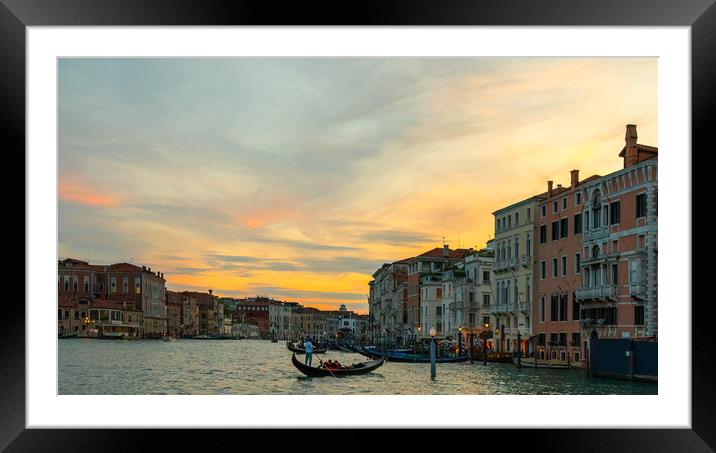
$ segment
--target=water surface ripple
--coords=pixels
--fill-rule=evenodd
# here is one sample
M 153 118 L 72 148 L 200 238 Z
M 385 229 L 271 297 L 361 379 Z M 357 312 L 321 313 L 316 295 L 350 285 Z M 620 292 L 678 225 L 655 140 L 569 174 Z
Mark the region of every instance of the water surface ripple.
M 430 364 L 387 363 L 371 374 L 341 378 L 307 378 L 291 365 L 291 355 L 284 342 L 274 343 L 256 340 L 180 340 L 169 342 L 150 340 L 126 341 L 82 339 L 59 340 L 59 394 L 363 394 L 391 395 L 400 394 L 657 394 L 657 385 L 600 378 L 589 378 L 584 370 L 517 369 L 514 365 L 493 363 L 484 366 L 478 360 L 474 363 L 438 364 L 436 381 L 430 382 Z M 331 351 L 320 355 L 324 360 L 333 359 L 345 364 L 368 360 L 358 354 Z

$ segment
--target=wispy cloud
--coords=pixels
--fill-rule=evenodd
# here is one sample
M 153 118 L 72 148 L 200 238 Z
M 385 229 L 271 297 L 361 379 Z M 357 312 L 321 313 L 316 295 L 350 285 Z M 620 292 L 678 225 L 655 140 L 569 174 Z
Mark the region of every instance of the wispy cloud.
M 569 183 L 569 169 L 578 168 L 584 175 L 609 173 L 619 168 L 624 124 L 637 122 L 640 142 L 657 146 L 656 58 L 541 58 L 251 59 L 63 59 L 59 60 L 59 254 L 109 262 L 130 260 L 164 270 L 170 288 L 214 289 L 219 294 L 250 295 L 262 289 L 275 291 L 276 296 L 324 304 L 346 303 L 363 304 L 372 271 L 384 262 L 412 256 L 447 241 L 454 246 L 482 246 L 493 231 L 492 211 L 543 190 L 546 179 Z

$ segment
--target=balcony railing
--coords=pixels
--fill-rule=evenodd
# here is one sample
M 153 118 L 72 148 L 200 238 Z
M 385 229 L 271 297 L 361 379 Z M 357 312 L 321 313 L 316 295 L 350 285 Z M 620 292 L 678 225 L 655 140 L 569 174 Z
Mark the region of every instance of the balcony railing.
M 490 309 L 491 313 L 509 313 L 509 311 L 508 304 L 492 304 L 491 306 L 490 304 Z
M 531 264 L 531 255 L 527 254 L 529 255 L 522 255 L 520 259 L 520 264 L 524 267 L 529 267 Z
M 519 258 L 508 258 L 503 260 L 497 261 L 493 264 L 493 271 L 501 271 L 509 269 L 515 269 L 518 265 Z
M 618 287 L 611 285 L 604 286 L 595 286 L 595 287 L 576 289 L 576 298 L 579 300 L 588 300 L 595 299 L 599 300 L 608 299 L 616 299 L 618 295 Z
M 605 225 L 594 229 L 590 229 L 584 232 L 583 236 L 583 240 L 587 241 L 603 239 L 609 236 L 610 230 L 609 225 Z
M 644 284 L 629 284 L 629 295 L 633 297 L 642 298 L 646 297 L 646 288 Z

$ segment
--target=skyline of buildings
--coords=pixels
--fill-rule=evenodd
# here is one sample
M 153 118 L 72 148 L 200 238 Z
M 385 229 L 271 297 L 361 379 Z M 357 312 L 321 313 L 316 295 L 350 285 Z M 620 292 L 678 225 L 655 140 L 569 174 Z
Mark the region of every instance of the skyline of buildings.
M 371 334 L 375 340 L 404 342 L 427 337 L 429 329 L 435 328 L 438 337 L 462 337 L 464 342 L 471 333 L 487 341 L 489 347 L 498 352 L 513 353 L 519 350 L 525 355 L 568 363 L 580 367 L 587 366 L 590 339 L 658 338 L 657 255 L 658 251 L 657 208 L 658 184 L 658 148 L 638 143 L 637 125 L 627 124 L 623 146 L 618 155 L 622 160 L 622 168 L 603 175 L 593 175 L 581 180 L 579 168 L 569 171 L 569 185 L 556 184 L 551 179 L 547 181 L 546 190 L 494 211 L 494 239 L 482 250 L 465 249 L 451 250 L 446 243 L 442 252 L 437 248 L 413 258 L 385 264 L 373 274 L 374 280 L 369 283 L 369 317 Z M 384 273 L 393 267 L 408 265 L 407 275 Z M 403 326 L 395 326 L 393 313 L 402 309 Z M 401 299 L 402 285 L 407 285 L 407 296 Z

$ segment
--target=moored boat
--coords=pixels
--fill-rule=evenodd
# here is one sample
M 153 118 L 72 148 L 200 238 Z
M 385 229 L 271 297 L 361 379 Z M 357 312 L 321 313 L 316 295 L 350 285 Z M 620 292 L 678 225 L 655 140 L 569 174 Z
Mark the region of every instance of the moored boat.
M 545 368 L 562 369 L 566 369 L 571 368 L 566 360 L 555 360 L 537 359 L 532 357 L 520 358 L 520 366 L 528 368 Z M 513 361 L 516 366 L 517 364 L 517 359 L 514 357 Z
M 311 377 L 326 377 L 324 376 L 340 377 L 370 373 L 384 364 L 385 360 L 382 359 L 359 363 L 346 368 L 333 368 L 313 367 L 303 364 L 296 357 L 295 352 L 292 356 L 292 364 L 300 371 L 304 374 Z
M 430 356 L 426 354 L 403 353 L 386 351 L 385 353 L 371 350 L 364 348 L 356 348 L 356 352 L 370 358 L 377 359 L 385 356 L 388 362 L 415 363 L 430 363 Z M 448 357 L 436 357 L 436 363 L 454 363 L 465 362 L 470 358 L 469 354 L 463 354 L 462 356 Z
M 288 350 L 297 354 L 305 354 L 305 349 L 303 348 L 298 347 L 291 342 L 287 342 L 287 346 Z M 314 347 L 313 353 L 325 353 L 327 349 L 323 348 L 321 349 Z

